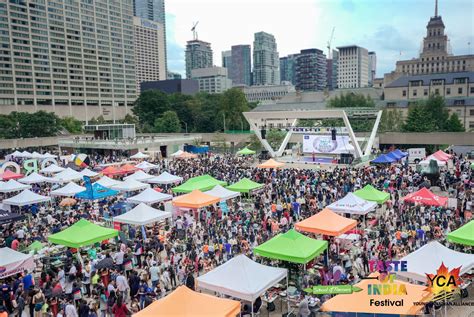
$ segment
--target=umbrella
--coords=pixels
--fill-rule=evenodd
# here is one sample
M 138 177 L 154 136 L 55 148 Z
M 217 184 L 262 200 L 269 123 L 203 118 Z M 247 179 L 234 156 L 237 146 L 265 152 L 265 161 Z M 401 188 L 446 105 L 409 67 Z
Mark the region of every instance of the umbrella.
M 75 165 L 82 167 L 86 167 L 90 165 L 90 158 L 85 154 L 79 154 L 75 156 L 74 161 Z
M 112 258 L 108 257 L 105 258 L 97 263 L 95 266 L 95 269 L 102 269 L 107 268 L 109 269 L 114 267 L 114 263 Z
M 75 205 L 78 202 L 75 199 L 71 198 L 66 198 L 62 200 L 59 205 L 62 207 L 71 206 Z

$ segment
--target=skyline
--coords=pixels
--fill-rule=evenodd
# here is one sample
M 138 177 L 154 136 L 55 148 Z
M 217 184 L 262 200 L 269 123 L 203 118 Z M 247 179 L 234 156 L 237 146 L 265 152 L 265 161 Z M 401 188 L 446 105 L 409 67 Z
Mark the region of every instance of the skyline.
M 275 36 L 280 57 L 296 53 L 302 49 L 315 48 L 322 49 L 327 56 L 327 45 L 333 26 L 335 30 L 332 48 L 355 44 L 377 53 L 377 77 L 383 77 L 383 74 L 395 70 L 395 61 L 412 59 L 418 56 L 421 42 L 426 32 L 426 24 L 434 14 L 435 0 L 421 0 L 414 3 L 407 0 L 400 0 L 395 4 L 391 2 L 370 0 L 357 1 L 349 0 L 324 1 L 294 0 L 290 9 L 287 1 L 253 0 L 208 0 L 193 3 L 188 0 L 174 0 L 167 3 L 168 70 L 184 74 L 184 48 L 188 40 L 192 39 L 191 27 L 193 22 L 199 21 L 197 29 L 199 39 L 211 43 L 215 64 L 221 66 L 221 52 L 230 49 L 231 45 L 249 44 L 253 46 L 254 32 L 265 31 Z M 445 23 L 453 54 L 458 55 L 469 54 L 469 41 L 471 44 L 470 52 L 472 55 L 474 40 L 474 4 L 468 0 L 459 0 L 453 1 L 439 0 L 439 13 Z M 275 23 L 275 21 L 285 21 L 299 13 L 298 18 L 294 18 L 287 23 Z M 411 10 L 403 10 L 404 6 L 409 6 Z M 268 12 L 263 17 L 260 12 Z

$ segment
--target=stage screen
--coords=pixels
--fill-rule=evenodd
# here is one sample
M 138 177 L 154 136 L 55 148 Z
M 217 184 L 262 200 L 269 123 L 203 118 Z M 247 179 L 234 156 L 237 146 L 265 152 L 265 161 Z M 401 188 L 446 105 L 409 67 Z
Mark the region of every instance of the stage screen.
M 349 142 L 349 136 L 336 136 L 336 140 L 332 140 L 331 135 L 303 135 L 303 152 L 306 153 L 329 154 L 348 154 L 353 152 L 354 148 Z

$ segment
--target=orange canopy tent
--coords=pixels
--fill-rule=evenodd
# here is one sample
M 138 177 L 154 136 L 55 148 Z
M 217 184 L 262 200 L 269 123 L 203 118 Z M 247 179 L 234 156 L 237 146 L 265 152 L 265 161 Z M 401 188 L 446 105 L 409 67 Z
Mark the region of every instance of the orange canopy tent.
M 192 192 L 184 195 L 179 196 L 173 199 L 173 205 L 178 207 L 191 208 L 197 209 L 214 204 L 220 201 L 219 197 L 212 196 L 204 193 L 199 190 L 193 190 Z
M 284 166 L 284 163 L 278 162 L 273 159 L 270 159 L 265 162 L 257 166 L 259 168 L 266 168 L 270 169 L 275 168 L 273 169 L 279 168 Z
M 121 170 L 114 166 L 109 166 L 107 167 L 101 171 L 102 174 L 108 176 L 112 176 L 119 175 L 123 173 Z
M 144 309 L 133 315 L 135 317 L 179 316 L 182 317 L 206 316 L 217 317 L 236 317 L 240 312 L 240 302 L 233 300 L 220 298 L 205 294 L 196 292 L 191 290 L 185 286 L 179 286 L 177 289 L 165 297 L 152 303 Z
M 22 174 L 16 173 L 10 170 L 5 170 L 4 173 L 0 174 L 0 178 L 3 180 L 8 181 L 6 180 L 22 178 L 25 176 Z
M 346 218 L 335 213 L 329 209 L 326 208 L 318 213 L 302 221 L 295 224 L 295 228 L 300 231 L 326 235 L 331 236 L 338 236 L 356 227 L 357 225 L 357 221 L 352 219 Z
M 133 173 L 139 169 L 130 164 L 126 164 L 120 167 L 120 172 L 121 170 L 122 174 L 128 174 Z
M 175 157 L 181 159 L 197 158 L 197 156 L 198 155 L 194 154 L 188 152 L 184 152 L 179 155 Z
M 425 290 L 427 286 L 411 284 L 397 280 L 393 281 L 399 291 L 401 290 L 400 285 L 404 284 L 406 290 L 406 294 L 398 295 L 391 294 L 383 295 L 369 295 L 368 288 L 370 283 L 372 290 L 382 284 L 388 284 L 393 287 L 392 283 L 382 283 L 377 280 L 366 279 L 354 285 L 362 289 L 361 291 L 350 294 L 344 294 L 338 295 L 326 301 L 322 306 L 322 311 L 331 312 L 361 313 L 374 314 L 383 314 L 388 312 L 394 315 L 415 315 L 425 306 L 421 305 L 419 306 L 413 305 L 413 302 L 427 301 L 431 299 L 431 294 Z M 380 306 L 370 305 L 371 300 L 380 301 L 386 300 L 395 301 L 403 300 L 403 305 L 399 306 Z M 375 273 L 370 276 L 375 277 L 379 273 Z

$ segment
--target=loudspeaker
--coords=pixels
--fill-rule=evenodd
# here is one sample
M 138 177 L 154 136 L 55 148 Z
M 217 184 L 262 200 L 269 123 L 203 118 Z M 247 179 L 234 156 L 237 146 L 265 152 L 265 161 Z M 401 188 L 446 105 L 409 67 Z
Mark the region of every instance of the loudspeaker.
M 261 133 L 262 139 L 266 139 L 266 129 L 261 129 Z
M 334 141 L 336 140 L 336 129 L 332 129 L 331 132 L 333 142 Z

